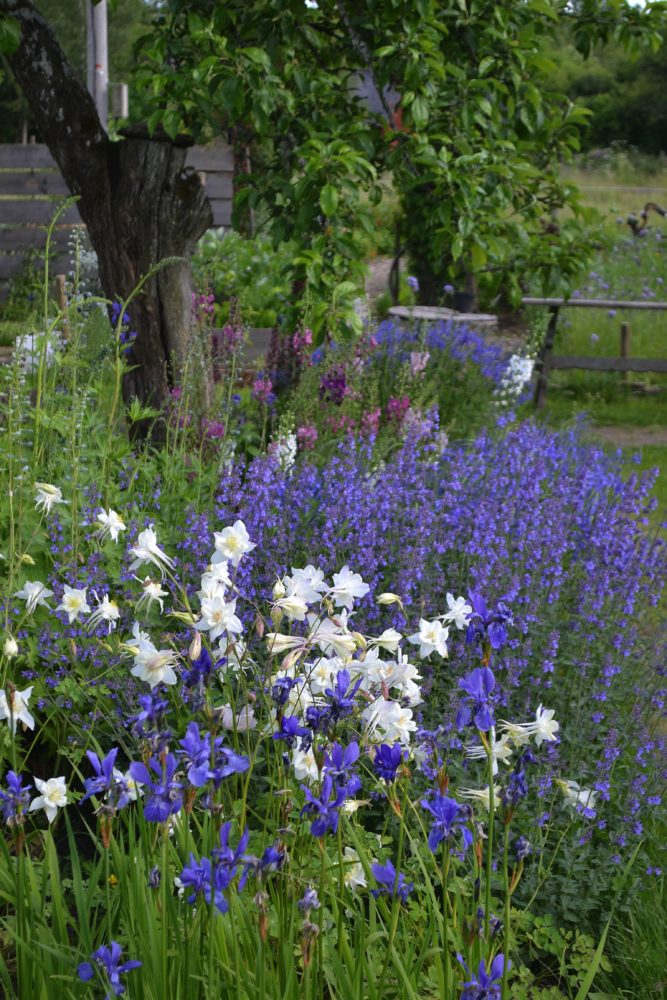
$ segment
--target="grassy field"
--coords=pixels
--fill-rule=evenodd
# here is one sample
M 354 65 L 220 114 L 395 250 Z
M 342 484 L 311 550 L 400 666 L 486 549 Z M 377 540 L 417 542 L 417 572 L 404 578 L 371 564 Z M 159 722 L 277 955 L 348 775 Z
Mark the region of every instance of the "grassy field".
M 646 236 L 634 237 L 625 221 L 629 213 L 637 214 L 651 199 L 667 208 L 667 169 L 656 173 L 640 173 L 627 166 L 617 171 L 568 171 L 565 175 L 581 188 L 583 204 L 598 209 L 605 218 L 605 241 L 588 274 L 583 277 L 576 292 L 579 297 L 647 301 L 667 301 L 667 220 L 651 212 Z M 552 425 L 566 425 L 585 412 L 591 421 L 591 433 L 613 450 L 622 447 L 629 469 L 660 468 L 656 491 L 659 505 L 655 524 L 667 517 L 667 375 L 652 373 L 621 373 L 562 370 L 552 373 L 543 418 Z M 561 310 L 555 344 L 555 354 L 604 357 L 619 356 L 621 324 L 629 324 L 631 357 L 667 358 L 667 312 L 605 309 L 597 310 Z

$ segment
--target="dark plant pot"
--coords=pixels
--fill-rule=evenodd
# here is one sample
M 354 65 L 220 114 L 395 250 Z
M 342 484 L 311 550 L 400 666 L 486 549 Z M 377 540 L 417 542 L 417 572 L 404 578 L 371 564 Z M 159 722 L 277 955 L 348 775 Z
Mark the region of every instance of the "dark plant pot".
M 457 312 L 468 313 L 472 311 L 474 307 L 474 297 L 473 293 L 466 291 L 454 291 L 453 296 L 453 307 Z

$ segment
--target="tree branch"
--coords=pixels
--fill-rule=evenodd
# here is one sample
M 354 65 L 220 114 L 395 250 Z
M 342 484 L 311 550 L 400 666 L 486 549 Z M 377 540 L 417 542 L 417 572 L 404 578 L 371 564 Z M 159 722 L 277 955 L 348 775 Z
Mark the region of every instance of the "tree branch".
M 21 26 L 21 40 L 17 49 L 7 57 L 10 67 L 28 102 L 41 134 L 58 165 L 71 192 L 80 195 L 84 185 L 90 189 L 91 182 L 101 189 L 105 186 L 106 156 L 110 141 L 100 122 L 92 96 L 74 73 L 49 25 L 29 0 L 0 0 L 0 13 L 14 17 Z

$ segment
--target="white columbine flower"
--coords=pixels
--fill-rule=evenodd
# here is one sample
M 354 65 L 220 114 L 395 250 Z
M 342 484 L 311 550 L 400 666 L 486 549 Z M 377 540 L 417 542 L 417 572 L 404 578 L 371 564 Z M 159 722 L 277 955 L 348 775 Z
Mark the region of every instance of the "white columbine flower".
M 280 655 L 290 650 L 305 647 L 306 641 L 302 636 L 292 636 L 274 632 L 268 632 L 265 637 L 270 655 Z
M 108 512 L 101 508 L 97 517 L 98 530 L 94 533 L 96 537 L 103 541 L 108 537 L 117 543 L 120 533 L 126 531 L 126 525 L 118 513 L 109 508 Z
M 342 607 L 352 610 L 354 605 L 354 600 L 362 597 L 369 592 L 370 588 L 363 580 L 359 574 L 352 572 L 347 564 L 341 568 L 340 573 L 333 573 L 333 585 L 327 593 L 332 596 L 336 607 Z
M 288 580 L 285 594 L 274 601 L 273 607 L 280 610 L 291 620 L 304 621 L 308 610 L 308 606 L 302 594 L 292 581 Z
M 45 585 L 39 581 L 27 581 L 22 588 L 12 596 L 22 599 L 26 601 L 26 613 L 31 614 L 36 610 L 37 606 L 49 607 L 47 600 L 49 597 L 53 596 L 53 592 L 47 589 Z
M 226 704 L 221 711 L 220 716 L 222 727 L 227 730 L 234 730 L 238 732 L 243 732 L 257 728 L 257 722 L 252 704 L 246 705 L 239 713 L 235 715 L 230 704 Z
M 350 847 L 345 847 L 343 855 L 344 874 L 343 878 L 345 885 L 353 891 L 367 886 L 367 882 L 364 870 L 357 853 L 355 849 Z
M 317 781 L 319 776 L 319 772 L 312 747 L 305 751 L 295 748 L 292 752 L 292 764 L 295 776 L 298 781 Z
M 399 605 L 399 607 L 403 608 L 401 598 L 397 595 L 391 592 L 384 592 L 376 598 L 378 604 L 387 606 L 395 603 Z
M 488 812 L 490 804 L 490 793 L 488 785 L 486 788 L 480 789 L 457 788 L 456 793 L 459 797 L 481 802 Z M 499 807 L 501 790 L 499 786 L 494 785 L 494 811 Z
M 28 709 L 28 702 L 31 696 L 33 688 L 29 687 L 23 691 L 19 691 L 14 689 L 11 695 L 11 706 L 9 702 L 5 691 L 0 691 L 0 720 L 11 720 L 12 729 L 12 733 L 16 734 L 17 723 L 20 722 L 27 728 L 33 730 L 35 726 L 35 721 Z
M 93 590 L 93 595 L 98 603 L 97 607 L 90 616 L 86 624 L 86 628 L 91 631 L 95 628 L 102 622 L 107 622 L 109 634 L 114 629 L 120 616 L 120 612 L 116 603 L 110 599 L 106 593 L 101 601 Z
M 378 637 L 369 639 L 368 646 L 373 647 L 381 648 L 389 652 L 393 653 L 398 650 L 398 646 L 402 638 L 402 634 L 393 628 L 389 628 L 384 630 L 382 634 Z
M 243 629 L 242 623 L 235 614 L 236 600 L 226 603 L 223 596 L 217 596 L 212 598 L 203 600 L 201 608 L 202 617 L 195 627 L 198 631 L 208 631 L 211 643 L 215 641 L 224 632 L 241 633 Z
M 517 746 L 524 744 L 534 737 L 536 745 L 541 746 L 543 742 L 555 742 L 557 733 L 560 727 L 558 722 L 554 720 L 554 710 L 546 709 L 540 704 L 535 714 L 535 722 L 522 724 L 505 722 L 501 723 L 504 731 Z
M 362 714 L 362 718 L 367 722 L 369 734 L 373 734 L 377 728 L 381 731 L 381 735 L 387 742 L 399 741 L 407 745 L 410 739 L 410 733 L 417 729 L 417 724 L 413 719 L 412 709 L 402 707 L 398 702 L 380 697 L 367 707 Z
M 136 608 L 137 611 L 144 607 L 148 613 L 153 603 L 158 603 L 160 609 L 160 613 L 163 613 L 163 598 L 168 597 L 168 591 L 164 590 L 158 582 L 153 581 L 147 576 L 142 582 L 141 580 L 143 592 L 137 603 Z
M 177 655 L 173 650 L 167 649 L 158 650 L 150 640 L 140 639 L 136 648 L 134 666 L 131 671 L 132 675 L 149 684 L 151 690 L 160 683 L 168 685 L 173 685 L 177 683 L 177 677 L 173 669 L 177 661 Z
M 236 568 L 243 556 L 255 548 L 256 544 L 251 542 L 245 525 L 241 520 L 237 520 L 233 526 L 224 528 L 222 532 L 214 532 L 215 546 L 215 552 L 212 558 L 212 563 L 216 564 L 222 561 L 230 561 Z
M 37 482 L 35 484 L 36 493 L 35 498 L 36 500 L 35 509 L 48 515 L 54 505 L 69 503 L 62 498 L 62 493 L 59 487 L 47 483 Z
M 446 643 L 449 633 L 449 629 L 436 620 L 430 622 L 424 619 L 420 619 L 420 631 L 407 638 L 409 642 L 420 646 L 419 652 L 420 658 L 425 658 L 429 656 L 434 652 L 444 658 L 448 657 L 448 652 Z
M 35 811 L 41 809 L 45 811 L 49 824 L 55 819 L 58 809 L 67 805 L 67 793 L 65 777 L 57 777 L 44 781 L 38 778 L 34 778 L 35 787 L 41 794 L 32 800 L 29 807 L 29 811 Z
M 505 733 L 499 740 L 495 740 L 495 735 L 491 744 L 492 762 L 492 769 L 495 776 L 498 772 L 498 761 L 508 764 L 513 751 L 509 744 L 510 740 L 509 734 Z M 487 760 L 488 756 L 486 748 L 482 745 L 466 747 L 466 754 L 470 759 Z
M 174 561 L 159 548 L 155 531 L 152 525 L 139 534 L 136 545 L 130 549 L 130 554 L 136 557 L 130 566 L 130 571 L 134 571 L 147 562 L 154 564 L 160 571 L 163 578 L 167 568 L 174 569 Z
M 451 593 L 447 593 L 446 598 L 448 610 L 442 617 L 443 621 L 451 621 L 460 630 L 467 628 L 470 615 L 474 612 L 472 607 L 461 595 L 455 599 Z
M 79 619 L 80 614 L 87 614 L 92 610 L 87 603 L 87 588 L 77 589 L 64 584 L 64 591 L 61 603 L 56 609 L 56 611 L 64 611 L 67 615 L 70 624 Z
M 327 591 L 328 585 L 324 578 L 324 572 L 318 567 L 309 564 L 303 568 L 292 568 L 291 572 L 292 574 L 291 578 L 286 578 L 284 582 L 286 585 L 290 579 L 295 592 L 297 593 L 309 604 L 320 600 L 323 593 Z
M 585 809 L 594 809 L 597 795 L 597 791 L 579 785 L 576 781 L 556 779 L 556 782 L 561 789 L 564 795 L 566 805 L 572 808 L 579 806 Z

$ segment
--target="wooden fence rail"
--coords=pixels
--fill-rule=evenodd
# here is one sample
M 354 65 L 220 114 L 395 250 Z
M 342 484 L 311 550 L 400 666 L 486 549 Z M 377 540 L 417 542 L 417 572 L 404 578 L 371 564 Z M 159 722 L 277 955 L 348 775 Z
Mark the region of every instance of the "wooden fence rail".
M 70 193 L 47 147 L 40 144 L 1 144 L 0 149 L 0 297 L 7 281 L 17 274 L 31 254 L 45 248 L 45 227 L 50 223 L 57 205 Z M 233 159 L 231 147 L 221 142 L 208 146 L 195 146 L 188 150 L 186 165 L 199 172 L 205 185 L 213 213 L 213 227 L 230 226 L 233 189 Z M 74 228 L 83 224 L 74 205 L 59 220 L 52 243 L 56 256 L 49 265 L 52 273 L 71 270 L 67 254 L 67 241 Z
M 544 306 L 549 308 L 550 315 L 544 340 L 535 365 L 537 379 L 534 396 L 534 403 L 537 409 L 544 408 L 550 371 L 558 369 L 577 369 L 597 371 L 615 371 L 626 373 L 631 371 L 667 373 L 667 359 L 653 358 L 633 358 L 629 356 L 630 332 L 628 323 L 622 324 L 620 339 L 620 357 L 590 357 L 565 355 L 561 356 L 554 355 L 554 347 L 559 311 L 563 308 L 608 309 L 650 311 L 667 311 L 667 302 L 576 298 L 571 299 L 524 297 L 521 302 L 525 306 Z

